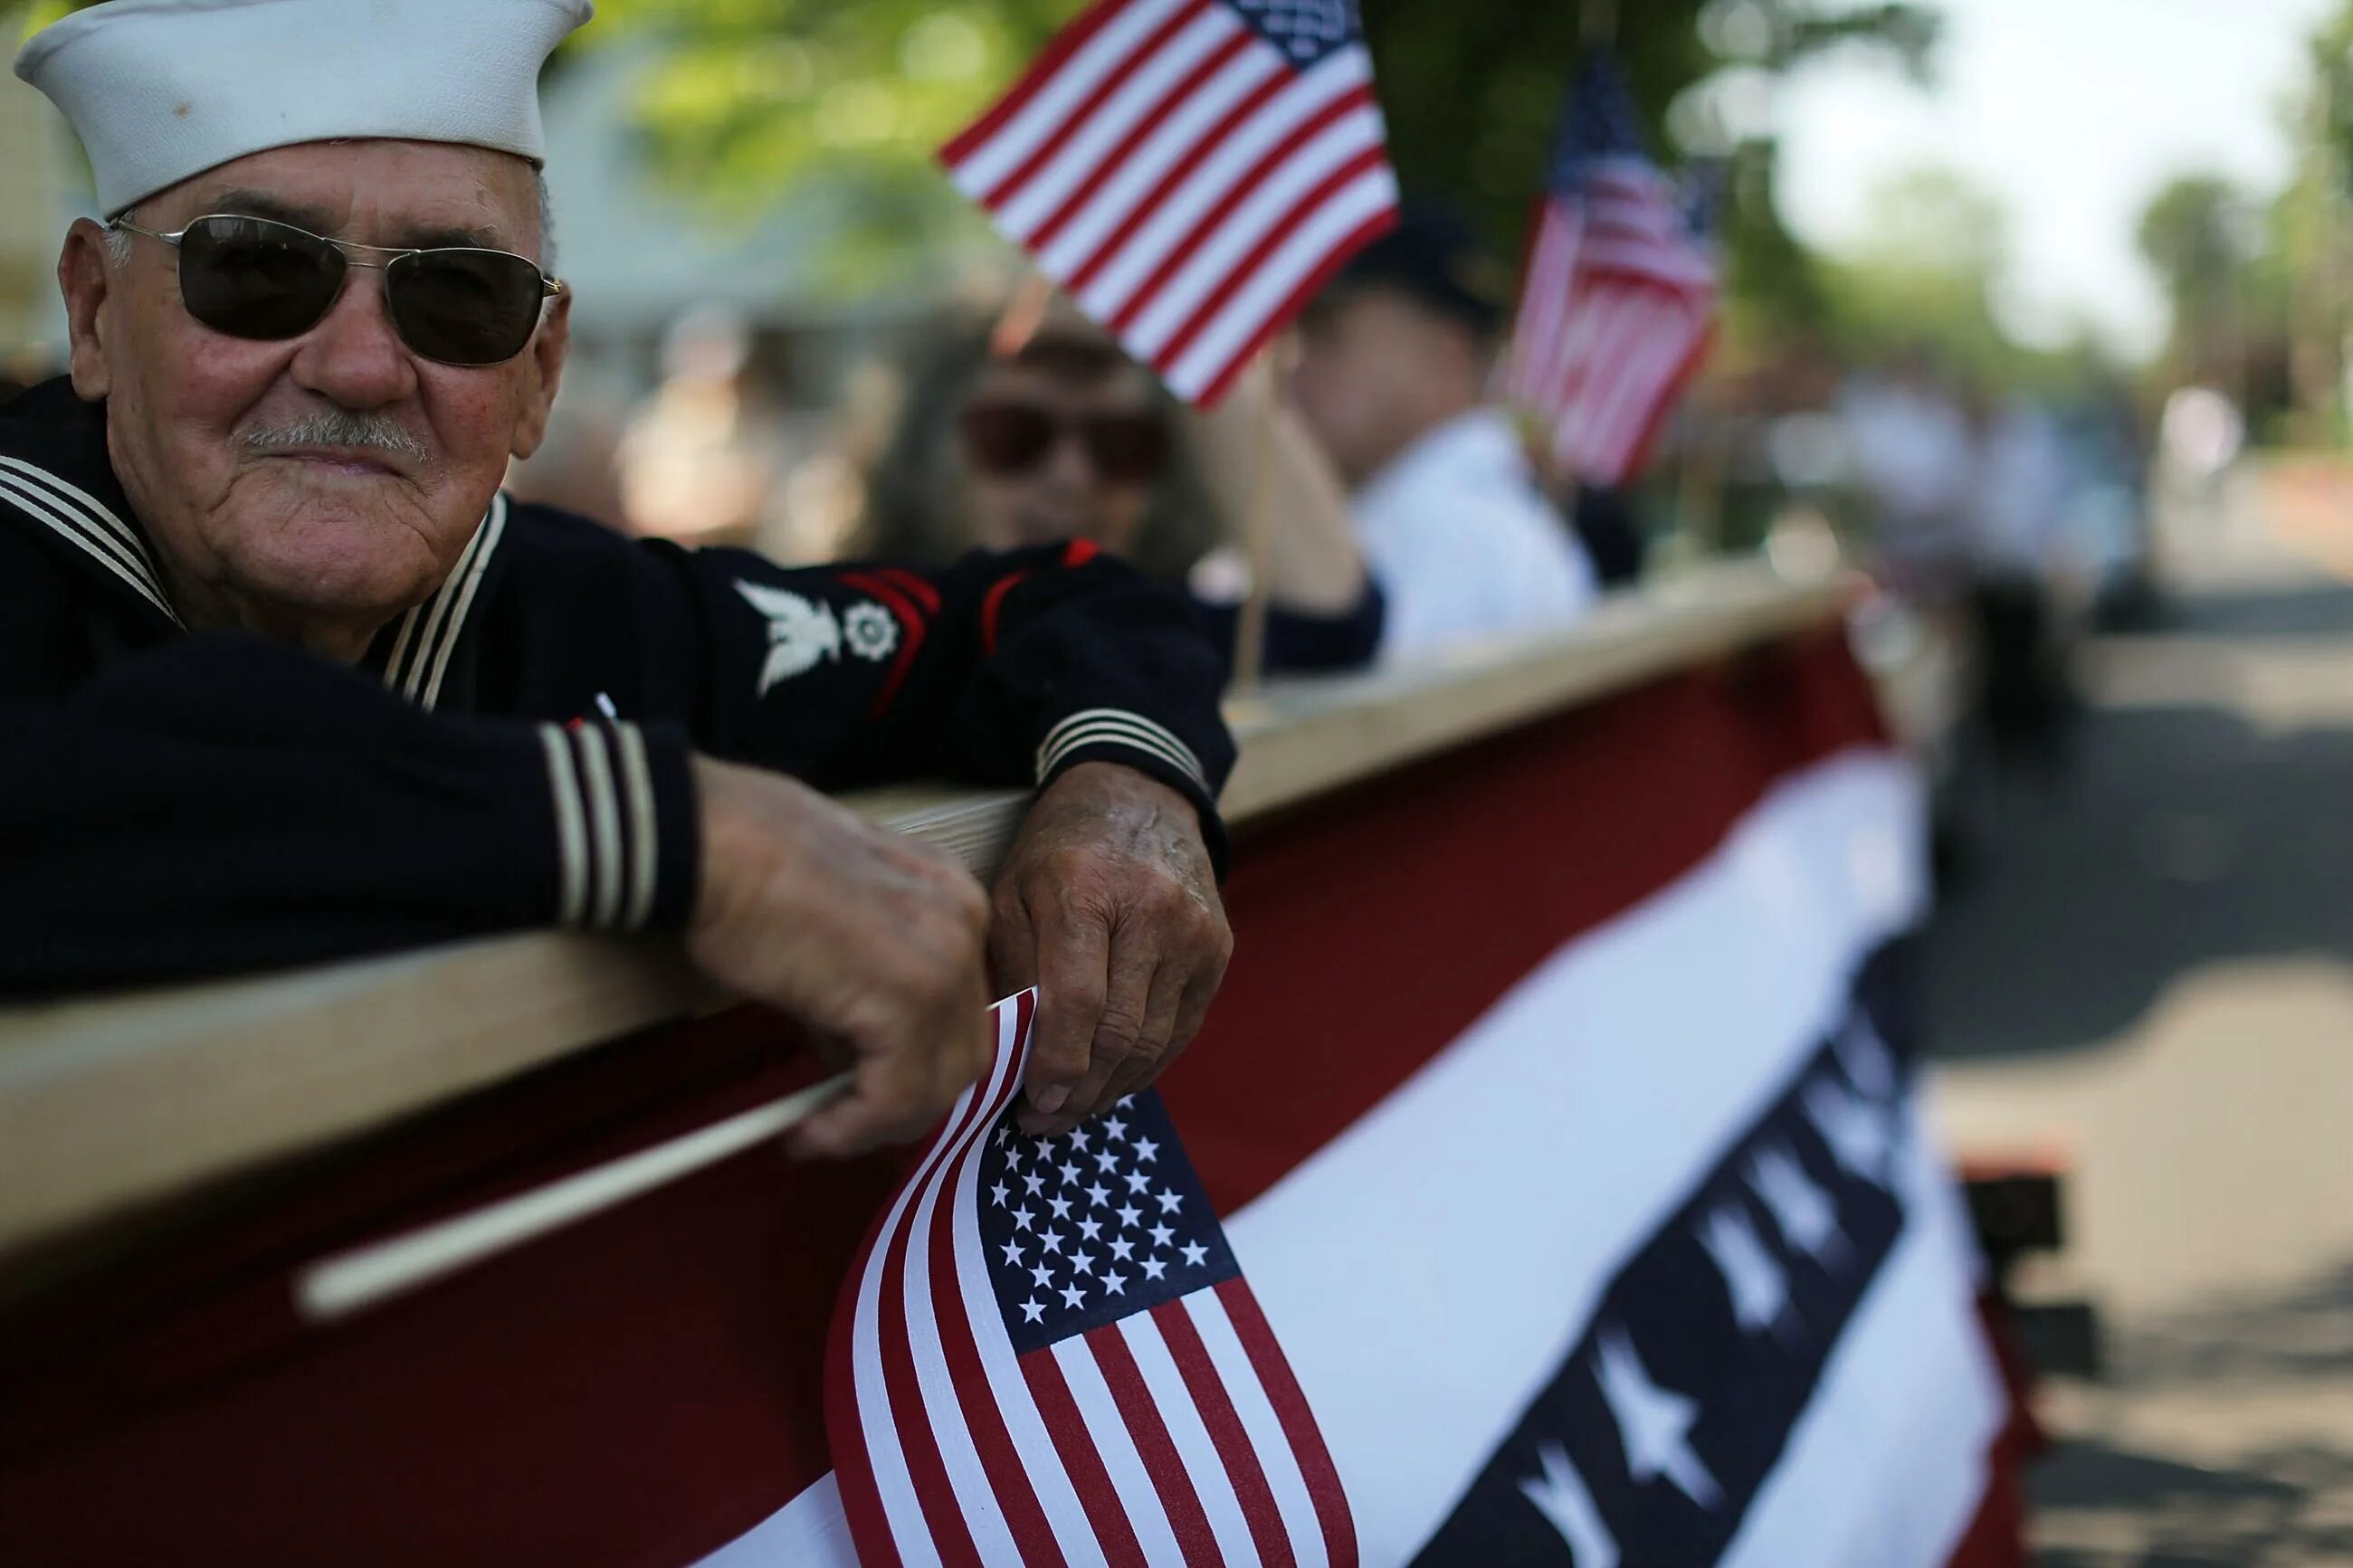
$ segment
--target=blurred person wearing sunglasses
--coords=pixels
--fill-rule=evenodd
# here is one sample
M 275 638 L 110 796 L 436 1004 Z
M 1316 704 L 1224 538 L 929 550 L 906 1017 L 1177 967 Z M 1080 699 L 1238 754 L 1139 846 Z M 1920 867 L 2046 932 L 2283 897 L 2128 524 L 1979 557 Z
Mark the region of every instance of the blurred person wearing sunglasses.
M 1185 586 L 1211 640 L 1231 658 L 1250 567 L 1228 536 L 1250 506 L 1266 506 L 1269 606 L 1262 660 L 1267 671 L 1337 670 L 1367 664 L 1379 639 L 1384 605 L 1350 533 L 1345 498 L 1294 411 L 1282 404 L 1267 377 L 1248 376 L 1208 416 L 1189 414 L 1103 331 L 1057 296 L 1028 324 L 959 317 L 945 324 L 911 371 L 896 426 L 871 475 L 860 548 L 893 559 L 944 563 L 974 547 L 1003 551 L 1068 540 L 1124 558 L 1155 580 Z
M 566 355 L 569 295 L 551 273 L 535 80 L 544 56 L 590 12 L 586 1 L 144 0 L 84 9 L 31 37 L 16 68 L 61 107 L 88 150 L 104 222 L 73 223 L 58 268 L 70 323 L 70 374 L 0 406 L 0 994 L 34 994 L 286 965 L 533 925 L 671 932 L 713 981 L 799 1018 L 814 1043 L 854 1069 L 854 1088 L 795 1132 L 803 1153 L 842 1153 L 924 1131 L 987 1060 L 987 997 L 1038 982 L 1044 994 L 1025 1120 L 1058 1128 L 1147 1081 L 1199 1025 L 1230 949 L 1215 881 L 1216 794 L 1234 754 L 1218 712 L 1219 663 L 1180 600 L 1108 561 L 1075 562 L 1058 547 L 972 557 L 936 574 L 879 566 L 789 571 L 749 552 L 642 542 L 499 492 L 505 468 L 540 444 Z M 816 792 L 915 773 L 1039 787 L 991 901 L 953 860 L 869 826 Z
M 1391 658 L 1469 637 L 1533 632 L 1573 623 L 1597 596 L 1596 574 L 1576 534 L 1546 498 L 1510 415 L 1488 401 L 1497 345 L 1509 301 L 1510 279 L 1459 221 L 1441 212 L 1409 208 L 1397 227 L 1360 250 L 1303 315 L 1292 390 L 1308 422 L 1352 489 L 1356 535 L 1389 603 L 1381 655 Z

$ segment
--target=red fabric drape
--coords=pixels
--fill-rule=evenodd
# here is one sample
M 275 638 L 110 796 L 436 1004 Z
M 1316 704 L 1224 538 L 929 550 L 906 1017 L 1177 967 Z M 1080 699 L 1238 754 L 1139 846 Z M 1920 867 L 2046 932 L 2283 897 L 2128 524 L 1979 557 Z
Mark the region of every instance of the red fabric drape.
M 898 1173 L 892 1158 L 809 1167 L 756 1151 L 341 1325 L 307 1328 L 291 1310 L 291 1271 L 316 1258 L 647 1145 L 809 1082 L 818 1073 L 781 1019 L 747 1010 L 627 1038 L 213 1199 L 124 1263 L 0 1312 L 0 1563 L 635 1565 L 674 1568 L 746 1531 L 827 1471 L 820 1384 L 828 1313 L 864 1227 Z M 1222 1211 L 1238 1209 L 1401 1083 L 1547 952 L 1636 903 L 1700 861 L 1776 780 L 1843 747 L 1883 741 L 1867 686 L 1836 636 L 1820 636 L 1665 679 L 1303 807 L 1243 835 L 1229 896 L 1239 954 L 1207 1033 L 1164 1084 L 1198 1167 Z M 2013 1445 L 2006 1438 L 1964 1568 L 2020 1563 Z M 1427 984 L 1376 984 L 1410 972 Z

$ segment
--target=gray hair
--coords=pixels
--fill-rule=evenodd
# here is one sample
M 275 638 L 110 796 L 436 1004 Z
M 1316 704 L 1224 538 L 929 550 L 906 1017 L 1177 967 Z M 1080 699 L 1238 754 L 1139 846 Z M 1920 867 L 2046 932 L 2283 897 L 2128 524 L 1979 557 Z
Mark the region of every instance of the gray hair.
M 555 223 L 550 191 L 543 169 L 535 168 L 534 174 L 537 210 L 540 230 L 540 247 L 539 264 L 543 271 L 552 277 L 557 274 Z
M 534 177 L 537 214 L 540 229 L 539 263 L 542 270 L 553 277 L 556 272 L 555 226 L 550 190 L 543 169 L 534 169 Z M 110 226 L 106 230 L 106 247 L 111 262 L 118 269 L 128 264 L 135 237 L 125 229 Z M 139 205 L 134 205 L 113 216 L 117 218 L 136 218 Z
M 303 415 L 278 424 L 254 424 L 238 428 L 234 437 L 237 445 L 249 451 L 266 453 L 322 447 L 383 451 L 422 465 L 432 461 L 432 450 L 388 415 L 333 408 Z

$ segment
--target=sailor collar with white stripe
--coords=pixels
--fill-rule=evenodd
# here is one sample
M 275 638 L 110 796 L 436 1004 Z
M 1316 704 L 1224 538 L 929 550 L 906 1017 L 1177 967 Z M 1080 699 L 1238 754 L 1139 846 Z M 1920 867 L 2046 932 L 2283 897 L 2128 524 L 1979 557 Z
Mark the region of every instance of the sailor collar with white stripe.
M 405 613 L 377 635 L 365 659 L 366 668 L 380 668 L 386 687 L 428 710 L 438 708 L 453 655 L 470 620 L 482 584 L 505 532 L 509 501 L 503 492 L 497 495 L 452 570 L 434 595 Z
M 38 453 L 41 461 L 0 448 L 0 501 L 67 544 L 147 609 L 185 630 L 147 541 L 112 473 L 105 447 L 102 405 L 80 401 L 59 378 L 28 391 L 6 411 L 55 436 L 58 451 Z M 432 595 L 389 624 L 373 642 L 363 666 L 381 673 L 387 687 L 429 710 L 438 705 L 455 655 L 504 532 L 508 501 L 497 495 L 448 577 Z
M 176 626 L 185 625 L 170 602 L 143 537 L 122 515 L 90 492 L 60 475 L 21 458 L 0 454 L 0 497 L 77 549 Z
M 0 506 L 30 521 L 37 530 L 69 547 L 78 560 L 100 574 L 108 584 L 175 628 L 182 625 L 144 535 L 134 521 L 107 458 L 102 405 L 81 402 L 60 376 L 0 406 Z

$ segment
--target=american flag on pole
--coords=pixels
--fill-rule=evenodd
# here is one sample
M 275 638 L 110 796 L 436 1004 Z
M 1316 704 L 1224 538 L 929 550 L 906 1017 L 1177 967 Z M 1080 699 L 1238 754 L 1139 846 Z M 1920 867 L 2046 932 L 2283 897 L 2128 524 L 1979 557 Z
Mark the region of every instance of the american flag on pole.
M 870 1236 L 836 1311 L 827 1378 L 827 1419 L 842 1501 L 861 1564 L 970 1563 L 1030 1568 L 1059 1564 L 1354 1566 L 1354 1525 L 1331 1458 L 1297 1383 L 1240 1269 L 1155 1093 L 1128 1097 L 1113 1113 L 1054 1140 L 1029 1139 L 1008 1118 L 1027 1057 L 1035 992 L 997 1005 L 997 1050 L 990 1073 L 960 1100 Z
M 1006 97 L 941 152 L 952 180 L 1052 279 L 1188 402 L 1213 404 L 1259 349 L 1361 245 L 1394 223 L 1398 196 L 1354 0 L 1099 0 L 1059 35 Z
M 1504 393 L 1551 427 L 1555 456 L 1581 480 L 1620 485 L 1639 473 L 1658 430 L 1703 359 L 1712 333 L 1717 293 L 1715 275 L 1691 205 L 1645 153 L 1629 89 L 1613 59 L 1598 55 L 1588 63 L 1566 111 L 1527 261 L 1505 372 Z

